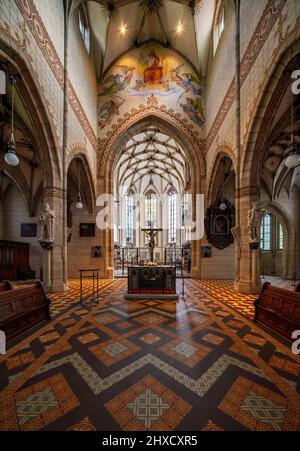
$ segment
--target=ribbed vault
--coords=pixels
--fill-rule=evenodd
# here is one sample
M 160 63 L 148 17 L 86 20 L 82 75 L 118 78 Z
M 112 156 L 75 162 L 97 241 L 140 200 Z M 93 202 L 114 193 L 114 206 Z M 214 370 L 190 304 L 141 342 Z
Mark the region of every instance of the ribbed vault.
M 158 192 L 165 193 L 172 187 L 178 194 L 182 194 L 190 180 L 189 169 L 184 152 L 176 140 L 158 128 L 153 126 L 148 126 L 137 134 L 131 137 L 123 149 L 118 163 L 116 169 L 115 176 L 116 192 L 121 196 L 125 194 L 129 189 L 139 194 L 143 194 L 150 189 L 154 189 Z

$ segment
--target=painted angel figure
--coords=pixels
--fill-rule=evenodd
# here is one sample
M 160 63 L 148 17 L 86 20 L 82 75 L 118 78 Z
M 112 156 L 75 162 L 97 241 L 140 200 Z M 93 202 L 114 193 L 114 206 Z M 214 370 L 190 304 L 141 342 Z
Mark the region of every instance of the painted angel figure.
M 120 69 L 120 72 L 114 75 L 113 74 L 106 78 L 102 84 L 101 90 L 98 95 L 101 96 L 113 95 L 126 89 L 130 84 L 134 74 L 135 67 L 130 66 L 130 67 L 123 65 L 116 65 L 115 67 Z

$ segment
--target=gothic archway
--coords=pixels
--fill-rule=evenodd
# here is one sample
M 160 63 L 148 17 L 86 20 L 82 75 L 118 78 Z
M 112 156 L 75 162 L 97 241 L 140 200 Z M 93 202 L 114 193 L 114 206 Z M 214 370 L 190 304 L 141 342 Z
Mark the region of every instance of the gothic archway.
M 188 125 L 188 124 L 171 111 L 158 106 L 154 98 L 148 103 L 148 107 L 141 107 L 126 115 L 99 143 L 98 156 L 98 193 L 113 194 L 113 174 L 121 152 L 124 147 L 130 138 L 144 129 L 148 126 L 154 126 L 171 136 L 179 143 L 184 151 L 190 167 L 190 191 L 193 195 L 204 193 L 206 168 L 205 163 L 204 142 Z M 104 260 L 106 277 L 113 277 L 113 232 L 110 230 L 103 230 Z M 192 243 L 192 272 L 194 277 L 199 277 L 200 271 L 200 245 L 198 240 Z M 195 215 L 196 202 L 193 202 L 193 215 Z

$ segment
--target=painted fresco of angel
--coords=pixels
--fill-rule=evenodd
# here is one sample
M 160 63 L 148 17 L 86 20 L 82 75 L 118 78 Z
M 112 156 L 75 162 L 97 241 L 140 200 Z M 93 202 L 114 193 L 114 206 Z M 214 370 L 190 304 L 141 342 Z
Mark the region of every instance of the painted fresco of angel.
M 115 115 L 120 115 L 119 110 L 122 105 L 125 101 L 126 100 L 119 96 L 113 96 L 103 104 L 100 109 L 98 116 L 98 124 L 100 128 L 101 129 L 102 129 L 111 123 Z
M 185 65 L 185 63 L 182 63 L 174 69 L 171 70 L 171 81 L 173 81 L 174 82 L 184 90 L 184 94 L 190 93 L 191 94 L 201 96 L 204 92 L 202 87 L 201 87 L 199 79 L 192 73 L 190 72 L 181 72 L 181 70 Z
M 179 104 L 182 109 L 192 122 L 194 122 L 197 126 L 201 127 L 204 125 L 205 121 L 205 117 L 201 99 L 198 97 L 193 98 L 187 97 L 184 102 L 180 102 Z
M 113 74 L 106 78 L 102 84 L 100 91 L 98 95 L 101 96 L 113 95 L 126 89 L 130 84 L 134 74 L 136 68 L 131 66 L 119 65 L 114 66 L 120 70 L 117 74 Z

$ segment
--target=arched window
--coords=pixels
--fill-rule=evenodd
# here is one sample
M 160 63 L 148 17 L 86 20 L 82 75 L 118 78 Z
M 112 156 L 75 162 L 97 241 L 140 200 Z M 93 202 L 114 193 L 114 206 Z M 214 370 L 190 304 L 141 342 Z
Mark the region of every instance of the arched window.
M 148 191 L 145 196 L 145 224 L 147 228 L 155 228 L 156 226 L 157 214 L 157 201 L 156 194 L 152 191 Z
M 129 245 L 134 244 L 134 195 L 132 191 L 128 191 L 126 195 L 126 244 Z
M 79 13 L 79 27 L 84 43 L 86 49 L 89 54 L 90 52 L 90 31 L 89 29 L 82 10 L 80 10 Z
M 171 188 L 168 192 L 168 240 L 169 244 L 173 244 L 176 243 L 176 231 L 177 227 L 176 214 L 176 192 L 172 189 Z
M 264 251 L 270 251 L 271 249 L 272 235 L 272 221 L 271 214 L 269 213 L 265 213 L 263 217 L 261 228 L 261 249 Z
M 261 249 L 264 251 L 282 251 L 284 247 L 284 230 L 283 225 L 277 217 L 271 213 L 266 212 L 263 217 L 261 229 Z
M 279 222 L 277 222 L 277 250 L 283 250 L 284 244 L 284 236 L 283 225 Z
M 225 15 L 224 6 L 222 3 L 216 13 L 213 31 L 213 54 L 214 56 L 216 52 L 218 47 L 221 36 L 225 26 Z

